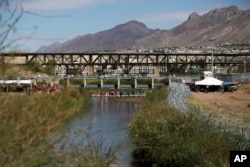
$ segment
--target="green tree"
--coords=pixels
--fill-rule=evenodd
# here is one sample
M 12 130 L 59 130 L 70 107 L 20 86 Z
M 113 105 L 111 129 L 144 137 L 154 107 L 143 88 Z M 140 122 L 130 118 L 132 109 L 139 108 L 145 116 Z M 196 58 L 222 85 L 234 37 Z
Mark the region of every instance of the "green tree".
M 44 71 L 42 66 L 38 61 L 34 60 L 35 61 L 31 61 L 28 65 L 29 70 L 33 71 L 34 72 L 43 72 Z
M 44 72 L 49 75 L 53 75 L 55 71 L 56 63 L 56 61 L 54 60 L 49 60 L 47 64 L 44 69 Z

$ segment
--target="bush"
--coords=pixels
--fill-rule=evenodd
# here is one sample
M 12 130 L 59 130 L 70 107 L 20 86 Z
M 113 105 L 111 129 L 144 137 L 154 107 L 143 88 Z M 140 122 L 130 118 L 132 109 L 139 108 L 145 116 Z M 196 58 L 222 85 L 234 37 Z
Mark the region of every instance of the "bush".
M 4 166 L 8 163 L 8 166 L 56 166 L 60 158 L 55 156 L 56 152 L 53 144 L 48 139 L 48 135 L 58 130 L 67 121 L 78 113 L 83 111 L 83 108 L 88 106 L 89 101 L 81 96 L 77 90 L 69 89 L 53 94 L 36 94 L 32 96 L 24 95 L 20 96 L 19 94 L 12 95 L 8 94 L 0 96 L 1 101 L 0 106 L 1 110 L 0 115 L 0 122 L 1 120 L 0 131 L 1 136 L 0 145 L 0 166 Z
M 167 94 L 166 90 L 159 91 L 155 91 L 147 97 L 148 102 L 146 104 L 133 118 L 129 126 L 129 133 L 136 146 L 136 148 L 133 153 L 135 159 L 133 164 L 145 165 L 149 164 L 159 166 L 190 166 L 229 166 L 229 156 L 230 150 L 238 150 L 240 149 L 237 142 L 236 143 L 230 142 L 233 140 L 227 140 L 233 135 L 229 136 L 226 132 L 223 132 L 214 125 L 208 121 L 203 121 L 191 112 L 182 112 L 175 109 L 171 106 L 167 104 L 165 95 Z

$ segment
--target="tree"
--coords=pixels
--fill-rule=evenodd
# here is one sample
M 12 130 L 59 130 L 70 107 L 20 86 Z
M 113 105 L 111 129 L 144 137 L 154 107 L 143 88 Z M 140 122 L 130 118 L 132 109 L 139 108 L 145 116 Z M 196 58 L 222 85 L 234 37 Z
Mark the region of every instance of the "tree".
M 42 66 L 38 61 L 34 60 L 35 61 L 31 61 L 28 65 L 29 70 L 33 71 L 34 72 L 43 72 L 43 70 Z
M 35 60 L 34 60 L 32 61 L 28 64 L 29 71 L 30 70 L 34 72 L 40 72 L 45 73 L 49 75 L 53 75 L 55 71 L 56 61 L 54 60 L 50 60 L 48 61 L 46 66 L 44 67 L 43 68 L 42 64 L 39 64 L 41 63 Z
M 56 61 L 54 60 L 49 60 L 47 64 L 44 69 L 45 73 L 49 75 L 53 75 L 55 71 L 56 63 Z
M 16 30 L 16 26 L 20 19 L 23 14 L 24 11 L 21 3 L 20 0 L 16 0 L 14 7 L 10 5 L 9 0 L 1 0 L 0 3 L 0 44 L 0 52 L 4 51 L 7 48 L 11 46 L 14 42 L 18 40 L 18 39 L 7 40 L 9 36 L 13 31 L 14 34 Z
M 14 7 L 10 5 L 9 0 L 1 0 L 0 3 L 0 53 L 4 51 L 5 49 L 10 47 L 14 42 L 18 40 L 19 39 L 16 39 L 8 40 L 9 35 L 13 32 L 14 34 L 16 30 L 16 26 L 21 17 L 23 13 L 23 8 L 21 4 L 20 0 L 16 0 L 15 3 Z M 0 59 L 0 66 L 1 66 L 0 70 L 0 74 L 4 75 L 5 77 L 7 68 L 10 67 L 6 61 L 4 56 L 2 55 Z

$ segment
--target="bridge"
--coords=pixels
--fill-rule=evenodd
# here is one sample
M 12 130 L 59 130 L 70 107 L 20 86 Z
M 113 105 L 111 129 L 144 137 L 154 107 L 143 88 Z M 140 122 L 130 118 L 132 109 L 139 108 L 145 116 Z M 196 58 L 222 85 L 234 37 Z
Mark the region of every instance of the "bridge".
M 151 74 L 158 77 L 161 72 L 185 72 L 194 70 L 198 69 L 203 70 L 211 70 L 212 64 L 212 56 L 214 68 L 221 69 L 228 72 L 234 68 L 236 68 L 240 65 L 243 65 L 247 60 L 250 61 L 250 53 L 213 53 L 213 57 L 211 53 L 120 53 L 102 52 L 94 53 L 0 53 L 0 57 L 2 61 L 7 61 L 17 65 L 27 65 L 33 61 L 37 61 L 42 65 L 46 65 L 53 60 L 56 64 L 56 68 L 55 72 L 58 74 L 84 74 L 93 75 L 94 73 L 105 74 L 109 73 L 111 74 L 116 73 L 131 74 L 135 74 L 139 73 L 144 74 Z M 14 57 L 16 59 L 11 59 Z

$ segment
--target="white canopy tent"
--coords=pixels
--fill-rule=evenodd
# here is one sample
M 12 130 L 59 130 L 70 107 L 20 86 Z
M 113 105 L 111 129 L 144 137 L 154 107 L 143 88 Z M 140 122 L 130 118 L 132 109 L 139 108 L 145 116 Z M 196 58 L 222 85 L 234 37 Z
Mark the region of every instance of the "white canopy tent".
M 223 83 L 223 81 L 217 79 L 212 77 L 209 77 L 205 79 L 200 81 L 196 81 L 195 84 L 196 85 L 201 85 L 216 86 L 221 86 Z
M 0 83 L 5 84 L 16 84 L 14 83 L 19 84 L 32 84 L 32 80 L 0 80 Z
M 19 80 L 0 80 L 0 84 L 6 84 L 7 86 L 7 93 L 8 91 L 9 87 L 8 89 L 9 86 L 7 85 L 12 84 L 28 84 L 32 86 L 32 80 L 31 79 L 25 80 L 21 80 L 17 79 Z

